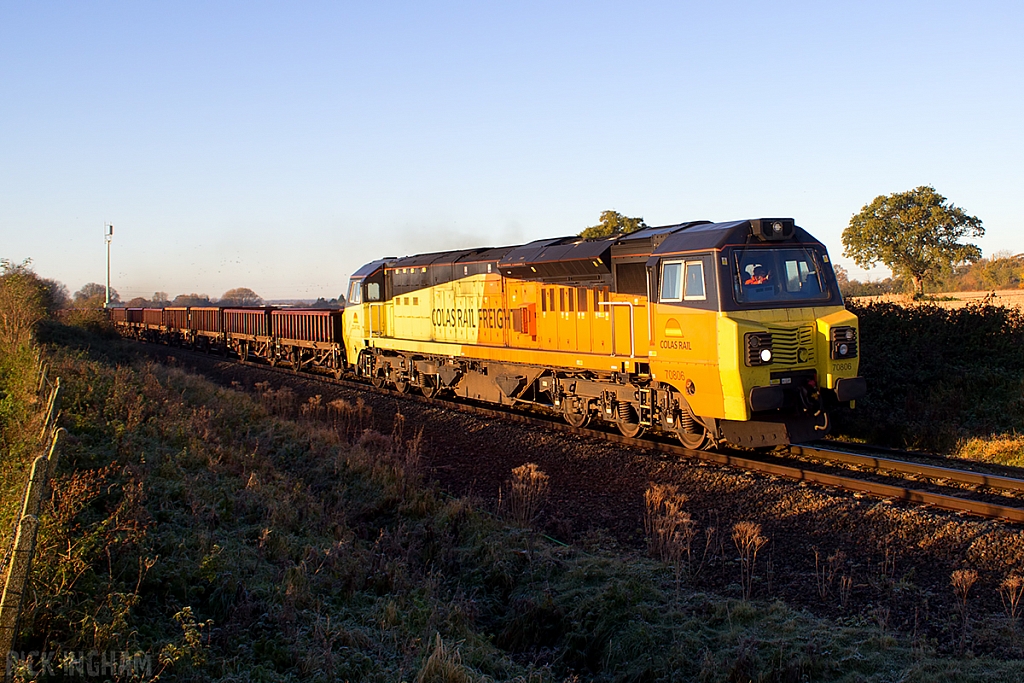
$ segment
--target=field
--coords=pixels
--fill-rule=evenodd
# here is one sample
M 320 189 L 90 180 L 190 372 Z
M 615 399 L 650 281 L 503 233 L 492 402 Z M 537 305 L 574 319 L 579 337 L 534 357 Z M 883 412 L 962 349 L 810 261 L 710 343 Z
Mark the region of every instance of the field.
M 1009 289 L 1005 290 L 970 291 L 939 293 L 930 295 L 926 303 L 932 304 L 945 308 L 957 308 L 973 304 L 990 304 L 996 306 L 1006 306 L 1019 308 L 1024 306 L 1024 290 L 1018 289 Z M 852 297 L 848 300 L 858 305 L 864 305 L 872 303 L 894 303 L 908 305 L 915 305 L 908 295 L 887 294 L 876 296 Z

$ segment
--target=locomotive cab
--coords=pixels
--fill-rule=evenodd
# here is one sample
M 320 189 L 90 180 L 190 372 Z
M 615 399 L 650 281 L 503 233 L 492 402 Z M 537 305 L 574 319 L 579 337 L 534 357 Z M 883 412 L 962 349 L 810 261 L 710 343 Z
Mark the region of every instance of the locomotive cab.
M 845 310 L 826 249 L 789 219 L 765 219 L 698 226 L 673 235 L 655 251 L 647 265 L 657 301 L 652 303 L 652 370 L 659 382 L 674 387 L 681 412 L 729 442 L 742 445 L 765 446 L 817 439 L 829 432 L 828 408 L 861 397 L 866 388 L 857 371 L 857 318 Z

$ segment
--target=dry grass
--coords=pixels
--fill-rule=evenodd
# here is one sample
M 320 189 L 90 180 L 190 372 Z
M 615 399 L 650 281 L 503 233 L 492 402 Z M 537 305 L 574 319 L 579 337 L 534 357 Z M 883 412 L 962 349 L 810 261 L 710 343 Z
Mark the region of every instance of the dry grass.
M 735 524 L 732 531 L 732 539 L 740 555 L 741 583 L 744 600 L 749 600 L 752 593 L 752 586 L 756 568 L 756 560 L 758 552 L 767 544 L 768 540 L 762 533 L 762 525 L 747 521 L 742 521 Z
M 463 665 L 459 648 L 452 649 L 445 645 L 439 632 L 437 633 L 433 650 L 416 677 L 416 683 L 474 683 L 476 679 Z
M 1007 617 L 1010 621 L 1012 626 L 1016 629 L 1016 624 L 1020 611 L 1021 599 L 1024 594 L 1024 578 L 1017 574 L 1010 574 L 1001 583 L 998 590 Z
M 974 570 L 968 570 L 960 569 L 953 572 L 951 576 L 951 585 L 957 600 L 956 604 L 961 620 L 962 627 L 959 648 L 961 653 L 966 644 L 968 629 L 968 612 L 969 608 L 968 597 L 970 591 L 978 579 L 978 573 Z
M 835 581 L 845 563 L 846 557 L 844 552 L 838 550 L 826 558 L 816 546 L 813 550 L 815 558 L 815 574 L 817 591 L 820 598 L 825 601 L 832 595 Z M 841 602 L 845 602 L 842 595 L 843 587 L 842 582 L 840 587 L 841 593 L 840 598 Z M 849 578 L 844 576 L 843 579 Z
M 509 484 L 509 493 L 507 501 L 508 517 L 517 524 L 521 526 L 527 526 L 532 523 L 540 511 L 549 488 L 549 477 L 533 463 L 527 463 L 512 470 L 513 477 Z
M 957 446 L 954 456 L 958 458 L 1016 466 L 1024 466 L 1024 436 L 1013 434 L 1006 435 L 994 435 L 987 437 L 974 437 L 962 440 Z
M 682 509 L 688 498 L 679 491 L 677 486 L 652 483 L 645 492 L 646 511 L 644 520 L 649 550 L 653 557 L 678 566 L 685 555 L 688 565 L 692 564 L 692 543 L 695 536 L 695 525 L 690 514 Z

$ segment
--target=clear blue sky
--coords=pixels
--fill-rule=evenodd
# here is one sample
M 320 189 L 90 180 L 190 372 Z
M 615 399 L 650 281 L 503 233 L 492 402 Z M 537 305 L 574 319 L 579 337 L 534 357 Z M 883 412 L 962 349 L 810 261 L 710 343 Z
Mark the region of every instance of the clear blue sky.
M 653 224 L 791 215 L 841 256 L 840 234 L 852 215 L 875 196 L 929 184 L 985 223 L 984 252 L 1024 251 L 1020 202 L 1024 193 L 1024 2 L 667 2 L 661 3 L 465 2 L 0 2 L 0 257 L 34 260 L 37 271 L 75 288 L 104 278 L 103 223 L 115 224 L 113 284 L 124 297 L 197 291 L 215 296 L 234 286 L 248 286 L 266 298 L 337 296 L 356 267 L 374 258 L 450 248 L 507 244 L 579 232 L 610 207 Z

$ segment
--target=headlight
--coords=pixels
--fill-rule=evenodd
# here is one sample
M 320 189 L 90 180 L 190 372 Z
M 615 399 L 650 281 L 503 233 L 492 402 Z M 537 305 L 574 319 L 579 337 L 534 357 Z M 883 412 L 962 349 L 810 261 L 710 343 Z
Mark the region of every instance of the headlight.
M 830 332 L 831 350 L 831 356 L 832 360 L 853 358 L 857 356 L 858 351 L 857 332 L 853 327 L 844 326 L 832 328 Z
M 772 337 L 770 333 L 766 332 L 756 332 L 744 334 L 745 358 L 746 365 L 751 367 L 763 365 L 771 363 L 773 356 Z

